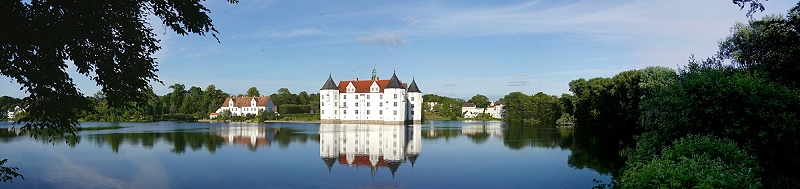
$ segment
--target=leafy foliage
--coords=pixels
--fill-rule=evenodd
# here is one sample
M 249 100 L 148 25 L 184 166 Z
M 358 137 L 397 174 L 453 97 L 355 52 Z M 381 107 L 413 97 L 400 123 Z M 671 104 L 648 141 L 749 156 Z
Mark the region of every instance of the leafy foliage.
M 491 101 L 486 96 L 479 94 L 477 94 L 474 96 L 469 100 L 467 102 L 473 103 L 479 108 L 484 108 L 488 107 L 491 103 Z
M 256 97 L 261 96 L 257 88 L 256 87 L 252 87 L 247 90 L 246 96 L 251 97 Z
M 748 74 L 743 71 L 722 66 L 718 59 L 708 59 L 703 62 L 691 61 L 680 73 L 675 83 L 663 90 L 659 96 L 649 100 L 647 104 L 661 110 L 657 118 L 643 124 L 645 131 L 639 138 L 637 148 L 629 157 L 633 159 L 646 159 L 655 155 L 672 141 L 692 134 L 713 136 L 730 139 L 737 143 L 745 150 L 757 156 L 769 179 L 791 175 L 796 175 L 792 167 L 800 167 L 800 133 L 798 133 L 798 116 L 800 104 L 800 94 L 785 87 L 771 83 L 764 79 Z
M 33 136 L 48 135 L 59 135 L 76 132 L 75 128 L 79 115 L 84 111 L 91 110 L 89 103 L 78 90 L 66 70 L 69 62 L 81 74 L 88 77 L 96 83 L 107 97 L 107 101 L 111 107 L 129 106 L 128 102 L 142 102 L 142 92 L 148 89 L 150 82 L 160 82 L 155 74 L 157 63 L 152 55 L 160 49 L 156 35 L 145 18 L 149 13 L 161 18 L 161 23 L 181 35 L 192 33 L 203 35 L 210 33 L 216 38 L 216 30 L 207 14 L 209 10 L 196 0 L 131 0 L 109 1 L 53 1 L 49 0 L 19 1 L 10 0 L 0 3 L 0 17 L 4 18 L 4 26 L 0 28 L 0 36 L 15 36 L 0 38 L 0 75 L 8 77 L 23 87 L 19 88 L 30 95 L 23 99 L 26 110 L 30 114 L 16 123 L 25 123 L 23 129 L 31 130 Z M 232 3 L 239 2 L 235 0 L 228 0 Z
M 19 177 L 23 179 L 24 181 L 24 176 L 15 171 L 20 170 L 16 167 L 7 167 L 3 166 L 7 161 L 9 159 L 2 159 L 4 160 L 0 160 L 0 182 L 12 182 L 13 184 L 13 179 Z
M 631 166 L 624 171 L 621 188 L 761 188 L 762 186 L 759 176 L 761 170 L 755 157 L 750 155 L 744 150 L 738 147 L 732 140 L 724 139 L 718 139 L 712 136 L 702 136 L 690 135 L 684 138 L 676 140 L 670 146 L 663 149 L 660 155 L 647 161 L 639 159 L 630 159 L 627 164 Z
M 719 53 L 720 57 L 731 60 L 732 65 L 745 70 L 752 74 L 757 75 L 793 88 L 800 88 L 800 59 L 800 38 L 800 13 L 797 6 L 785 17 L 773 15 L 766 16 L 759 20 L 750 20 L 748 24 L 736 23 L 732 28 L 732 34 L 725 38 L 720 43 L 720 48 Z

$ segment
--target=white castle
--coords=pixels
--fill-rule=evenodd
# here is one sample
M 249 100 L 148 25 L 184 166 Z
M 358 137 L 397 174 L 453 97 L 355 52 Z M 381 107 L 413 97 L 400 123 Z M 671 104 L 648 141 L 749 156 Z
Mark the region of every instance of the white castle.
M 320 90 L 320 118 L 322 123 L 360 123 L 383 124 L 395 124 L 420 123 L 422 115 L 422 93 L 417 86 L 413 78 L 410 85 L 406 88 L 406 84 L 400 81 L 394 72 L 390 80 L 379 80 L 376 74 L 376 70 L 373 69 L 371 80 L 341 80 L 337 86 L 330 75 L 328 79 Z

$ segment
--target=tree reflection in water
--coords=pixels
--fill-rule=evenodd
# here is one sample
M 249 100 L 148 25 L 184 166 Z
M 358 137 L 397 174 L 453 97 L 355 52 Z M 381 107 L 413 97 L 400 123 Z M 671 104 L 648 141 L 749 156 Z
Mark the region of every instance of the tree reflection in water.
M 439 126 L 430 126 L 422 131 L 422 137 L 427 140 L 448 140 L 464 135 L 477 144 L 481 144 L 493 137 L 502 139 L 503 143 L 507 148 L 515 150 L 526 148 L 540 148 L 570 150 L 570 155 L 568 161 L 569 166 L 578 169 L 587 168 L 617 178 L 619 169 L 624 165 L 624 160 L 618 153 L 621 148 L 620 143 L 625 142 L 614 133 L 609 131 L 591 129 L 569 128 L 557 127 L 553 125 L 494 122 L 465 122 L 462 127 Z

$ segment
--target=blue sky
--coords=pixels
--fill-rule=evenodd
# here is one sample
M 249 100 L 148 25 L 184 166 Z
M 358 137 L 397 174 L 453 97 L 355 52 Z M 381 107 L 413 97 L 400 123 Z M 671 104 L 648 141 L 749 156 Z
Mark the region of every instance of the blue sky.
M 691 53 L 700 59 L 716 53 L 718 41 L 729 34 L 733 23 L 746 21 L 745 12 L 728 0 L 718 1 L 677 0 L 673 1 L 368 1 L 294 1 L 243 0 L 238 4 L 229 4 L 221 0 L 205 1 L 210 10 L 221 44 L 210 36 L 180 35 L 165 30 L 158 20 L 150 20 L 161 41 L 162 50 L 155 54 L 159 63 L 157 74 L 164 84 L 153 83 L 155 91 L 159 96 L 170 92 L 169 85 L 177 83 L 204 88 L 210 84 L 231 94 L 244 94 L 249 87 L 257 87 L 263 96 L 274 93 L 280 88 L 289 88 L 292 93 L 303 91 L 317 93 L 330 73 L 335 80 L 368 79 L 374 66 L 379 77 L 388 79 L 394 70 L 402 81 L 410 83 L 414 77 L 422 92 L 467 99 L 476 94 L 483 94 L 494 100 L 515 91 L 533 94 L 540 91 L 552 95 L 569 94 L 567 82 L 579 78 L 610 77 L 622 71 L 653 66 L 679 67 L 685 65 Z M 765 1 L 766 12 L 754 14 L 755 19 L 767 14 L 784 14 L 797 1 Z M 9 78 L 3 76 L 0 80 L 0 95 L 19 97 L 28 96 Z M 72 74 L 83 94 L 90 95 L 100 90 L 91 81 L 77 74 Z

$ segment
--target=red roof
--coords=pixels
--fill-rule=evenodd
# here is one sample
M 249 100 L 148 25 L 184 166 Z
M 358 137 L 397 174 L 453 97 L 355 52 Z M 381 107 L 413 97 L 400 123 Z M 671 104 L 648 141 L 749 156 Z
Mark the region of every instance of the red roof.
M 369 155 L 355 155 L 355 157 L 353 163 L 354 165 L 371 166 L 372 166 L 371 162 L 369 158 Z M 378 162 L 376 162 L 376 166 L 379 167 L 386 167 L 388 166 L 386 162 L 385 161 L 383 156 L 379 156 Z M 339 164 L 346 165 L 348 164 L 347 159 L 345 154 L 340 154 L 338 159 L 339 163 Z
M 228 107 L 228 102 L 232 99 L 233 99 L 235 108 L 236 107 L 240 107 L 238 108 L 245 107 L 250 107 L 250 103 L 253 98 L 255 98 L 256 102 L 256 106 L 260 106 L 262 107 L 266 106 L 270 98 L 269 96 L 262 96 L 260 97 L 230 97 L 226 98 L 221 107 Z
M 372 80 L 344 80 L 339 82 L 338 87 L 340 91 L 340 93 L 347 93 L 346 89 L 349 83 L 352 83 L 353 85 L 356 89 L 355 93 L 370 93 L 370 86 L 372 86 L 373 82 L 377 82 L 377 85 L 380 87 L 379 92 L 383 92 L 385 87 L 389 82 L 391 80 L 376 80 L 378 81 Z M 403 87 L 406 87 L 406 83 L 402 83 Z

